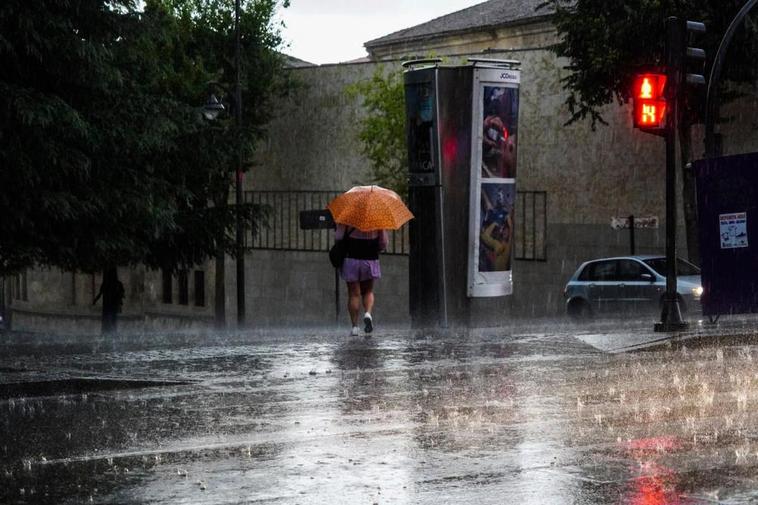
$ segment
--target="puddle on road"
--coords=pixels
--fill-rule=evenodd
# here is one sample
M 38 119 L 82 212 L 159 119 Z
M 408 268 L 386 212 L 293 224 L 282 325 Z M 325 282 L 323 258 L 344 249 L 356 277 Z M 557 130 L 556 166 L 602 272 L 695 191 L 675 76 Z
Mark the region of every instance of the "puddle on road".
M 163 381 L 104 378 L 69 378 L 65 379 L 19 382 L 0 384 L 0 400 L 19 398 L 81 394 L 109 391 L 173 386 L 190 384 L 190 381 Z

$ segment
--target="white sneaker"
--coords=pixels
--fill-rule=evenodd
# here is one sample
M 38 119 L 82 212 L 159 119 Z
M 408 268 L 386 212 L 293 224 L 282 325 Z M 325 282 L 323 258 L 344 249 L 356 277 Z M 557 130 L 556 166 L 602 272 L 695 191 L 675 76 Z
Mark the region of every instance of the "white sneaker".
M 353 326 L 350 335 L 353 336 L 358 336 L 359 334 L 359 327 L 357 326 Z
M 370 313 L 366 312 L 363 319 L 364 323 L 364 329 L 365 333 L 371 333 L 373 330 L 373 324 L 372 317 Z

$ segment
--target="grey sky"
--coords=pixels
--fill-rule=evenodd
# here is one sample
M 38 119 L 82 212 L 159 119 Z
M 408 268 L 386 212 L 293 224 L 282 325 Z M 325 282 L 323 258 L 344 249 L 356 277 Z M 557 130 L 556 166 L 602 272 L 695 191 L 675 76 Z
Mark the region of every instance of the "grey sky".
M 346 61 L 365 56 L 364 42 L 482 2 L 482 0 L 304 0 L 290 0 L 290 7 L 281 11 L 280 16 L 286 25 L 284 32 L 285 40 L 291 44 L 284 52 L 300 59 L 319 64 Z

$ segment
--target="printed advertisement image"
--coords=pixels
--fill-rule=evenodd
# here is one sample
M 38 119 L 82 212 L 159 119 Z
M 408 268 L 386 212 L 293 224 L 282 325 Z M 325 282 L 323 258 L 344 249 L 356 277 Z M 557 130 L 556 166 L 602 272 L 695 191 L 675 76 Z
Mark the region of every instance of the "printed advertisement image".
M 481 201 L 479 249 L 479 272 L 503 272 L 511 270 L 513 227 L 513 215 L 515 195 L 515 183 L 486 183 L 481 185 Z
M 473 107 L 471 137 L 469 221 L 468 297 L 491 297 L 508 296 L 513 294 L 514 231 L 518 217 L 513 214 L 516 204 L 518 123 L 520 74 L 518 70 L 510 68 L 481 68 L 475 70 L 472 103 Z
M 510 87 L 484 85 L 482 95 L 483 101 L 482 170 L 482 178 L 516 178 L 516 158 L 518 107 L 518 88 Z

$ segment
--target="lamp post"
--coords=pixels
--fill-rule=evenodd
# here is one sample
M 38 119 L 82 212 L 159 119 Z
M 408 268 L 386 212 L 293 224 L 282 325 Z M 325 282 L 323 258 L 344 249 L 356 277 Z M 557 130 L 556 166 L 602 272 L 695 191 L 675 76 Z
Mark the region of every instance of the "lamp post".
M 244 256 L 244 225 L 242 213 L 243 197 L 243 183 L 242 150 L 239 141 L 239 134 L 241 130 L 242 118 L 242 113 L 240 55 L 241 48 L 240 27 L 240 0 L 235 0 L 234 28 L 235 34 L 235 83 L 233 97 L 233 110 L 235 126 L 238 135 L 237 152 L 237 160 L 235 172 L 235 184 L 236 226 L 235 242 L 236 262 L 237 321 L 239 328 L 245 325 L 245 291 Z M 203 113 L 207 119 L 212 120 L 225 110 L 223 105 L 212 93 L 204 108 Z M 228 94 L 228 90 L 218 83 L 214 83 L 222 89 Z

